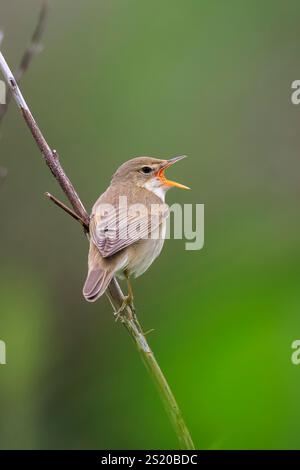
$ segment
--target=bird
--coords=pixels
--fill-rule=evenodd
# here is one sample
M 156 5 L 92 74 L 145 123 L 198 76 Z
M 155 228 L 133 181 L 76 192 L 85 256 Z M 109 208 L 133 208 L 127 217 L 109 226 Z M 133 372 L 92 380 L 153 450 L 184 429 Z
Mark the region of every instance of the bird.
M 135 278 L 143 274 L 160 254 L 164 243 L 166 232 L 166 221 L 169 214 L 169 209 L 165 201 L 166 192 L 172 187 L 191 189 L 184 185 L 167 179 L 165 175 L 165 170 L 178 161 L 184 159 L 185 154 L 168 159 L 161 159 L 145 156 L 132 158 L 121 165 L 113 175 L 110 185 L 94 204 L 90 218 L 90 245 L 88 259 L 88 273 L 83 289 L 83 297 L 90 302 L 94 302 L 104 294 L 109 284 L 114 276 L 127 280 L 128 294 L 125 298 L 118 314 L 128 305 L 133 306 L 133 291 L 130 278 Z

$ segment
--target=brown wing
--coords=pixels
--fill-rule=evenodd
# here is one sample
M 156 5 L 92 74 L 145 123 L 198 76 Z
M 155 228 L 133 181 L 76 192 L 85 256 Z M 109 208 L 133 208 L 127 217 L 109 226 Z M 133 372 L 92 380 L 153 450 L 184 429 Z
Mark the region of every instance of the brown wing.
M 161 238 L 162 223 L 167 217 L 169 212 L 168 206 L 160 201 L 156 196 L 152 197 L 148 195 L 149 191 L 143 190 L 141 191 L 147 191 L 146 196 L 141 199 L 145 201 L 145 204 L 132 204 L 132 199 L 142 200 L 136 196 L 146 195 L 144 193 L 131 197 L 131 201 L 127 199 L 127 203 L 120 203 L 119 198 L 111 197 L 106 193 L 98 200 L 93 209 L 90 225 L 90 232 L 93 243 L 95 244 L 104 258 L 111 256 L 123 249 L 142 239 L 153 238 Z M 117 195 L 114 192 L 112 196 Z

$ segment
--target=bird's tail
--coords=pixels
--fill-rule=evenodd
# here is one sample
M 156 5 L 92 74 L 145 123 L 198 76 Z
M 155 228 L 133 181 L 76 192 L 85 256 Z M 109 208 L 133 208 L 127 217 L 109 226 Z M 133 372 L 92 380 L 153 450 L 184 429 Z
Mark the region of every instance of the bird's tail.
M 101 256 L 98 250 L 92 242 L 90 246 L 88 265 L 89 265 L 88 275 L 83 288 L 83 294 L 86 300 L 90 302 L 96 301 L 99 297 L 103 295 L 114 274 L 113 270 L 106 269 Z

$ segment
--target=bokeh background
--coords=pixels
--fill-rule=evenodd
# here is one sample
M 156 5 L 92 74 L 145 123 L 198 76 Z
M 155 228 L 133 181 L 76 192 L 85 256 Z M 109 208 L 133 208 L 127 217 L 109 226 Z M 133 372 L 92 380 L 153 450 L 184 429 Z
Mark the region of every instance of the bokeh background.
M 150 0 L 53 0 L 42 54 L 34 62 L 22 83 L 23 91 L 51 145 L 58 150 L 67 171 L 88 209 L 107 185 L 114 170 L 124 161 L 139 154 L 166 157 L 185 153 L 190 157 L 168 173 L 193 188 L 190 192 L 174 190 L 168 194 L 168 202 L 205 203 L 205 249 L 185 252 L 183 240 L 167 240 L 163 253 L 146 274 L 134 282 L 137 309 L 144 329 L 156 328 L 148 339 L 173 388 L 198 449 L 275 449 L 300 448 L 300 368 L 291 363 L 291 341 L 300 338 L 299 199 L 300 108 L 291 104 L 291 82 L 300 78 L 300 3 L 296 0 Z M 47 201 L 43 195 L 46 190 L 62 198 L 59 187 L 51 176 L 13 103 L 1 127 L 0 162 L 9 172 L 0 194 L 0 338 L 7 344 L 7 365 L 0 366 L 0 448 L 71 449 L 168 449 L 178 445 L 158 397 L 125 330 L 113 321 L 110 306 L 105 298 L 91 305 L 83 300 L 81 291 L 86 272 L 88 244 L 75 222 Z M 11 66 L 16 67 L 35 25 L 41 2 L 37 0 L 0 0 L 0 23 L 6 34 L 3 49 Z

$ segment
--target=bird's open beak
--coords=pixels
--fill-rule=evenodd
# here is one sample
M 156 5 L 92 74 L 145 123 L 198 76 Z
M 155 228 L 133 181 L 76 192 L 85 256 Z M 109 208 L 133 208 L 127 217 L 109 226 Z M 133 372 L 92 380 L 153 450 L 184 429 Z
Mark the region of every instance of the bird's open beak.
M 169 167 L 178 161 L 187 157 L 184 155 L 180 155 L 182 156 L 177 156 L 170 159 L 165 162 L 159 169 L 156 174 L 156 175 L 164 185 L 172 187 L 177 187 L 183 189 L 190 189 L 190 188 L 186 186 L 176 182 L 169 180 L 165 177 L 164 171 Z

